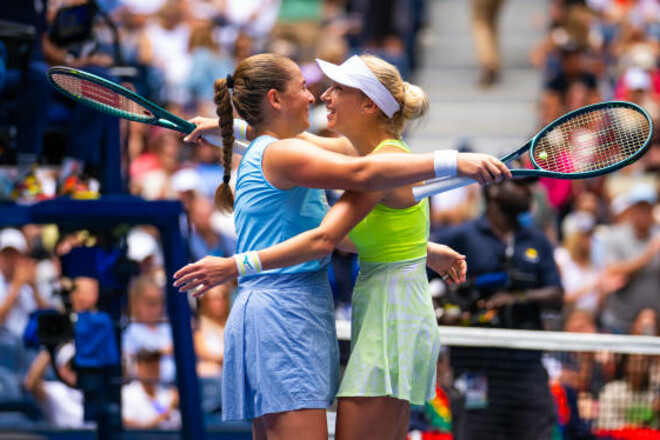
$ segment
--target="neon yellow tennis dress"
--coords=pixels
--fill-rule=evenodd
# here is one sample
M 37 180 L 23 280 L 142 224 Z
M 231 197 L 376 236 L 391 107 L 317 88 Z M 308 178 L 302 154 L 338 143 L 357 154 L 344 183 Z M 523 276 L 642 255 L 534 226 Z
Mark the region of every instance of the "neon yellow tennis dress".
M 412 207 L 404 209 L 393 209 L 380 204 L 348 234 L 359 251 L 360 269 L 352 299 L 352 338 L 351 355 L 340 386 L 338 397 L 361 396 L 389 396 L 420 405 L 434 396 L 436 364 L 440 348 L 440 342 L 426 274 L 426 258 L 429 229 L 429 214 L 427 199 Z M 394 145 L 410 153 L 408 146 L 400 140 L 386 140 L 377 146 L 374 152 L 386 145 Z

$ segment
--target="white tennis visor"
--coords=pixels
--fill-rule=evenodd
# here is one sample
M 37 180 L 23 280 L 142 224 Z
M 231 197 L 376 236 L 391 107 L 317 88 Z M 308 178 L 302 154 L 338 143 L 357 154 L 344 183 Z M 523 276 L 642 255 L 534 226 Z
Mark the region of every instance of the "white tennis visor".
M 359 89 L 364 93 L 390 118 L 400 109 L 400 105 L 392 95 L 362 60 L 359 56 L 354 55 L 340 65 L 336 65 L 316 58 L 317 64 L 323 73 L 334 82 L 350 87 Z

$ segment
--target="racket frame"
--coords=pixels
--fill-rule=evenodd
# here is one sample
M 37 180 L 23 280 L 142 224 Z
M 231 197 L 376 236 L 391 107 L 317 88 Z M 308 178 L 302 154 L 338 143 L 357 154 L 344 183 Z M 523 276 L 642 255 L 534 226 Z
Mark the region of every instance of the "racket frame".
M 62 66 L 56 66 L 48 69 L 48 81 L 60 92 L 72 99 L 90 106 L 96 109 L 124 119 L 155 125 L 185 133 L 189 133 L 195 129 L 195 125 L 167 111 L 154 103 L 127 89 L 113 82 L 90 73 Z M 136 116 L 130 113 L 115 109 L 112 106 L 92 101 L 68 91 L 59 86 L 53 78 L 54 74 L 66 75 L 93 83 L 110 90 L 138 104 L 151 112 L 154 117 L 150 119 Z
M 520 157 L 529 150 L 530 161 L 535 168 L 525 169 L 520 168 L 510 169 L 513 176 L 520 177 L 545 177 L 569 180 L 591 178 L 610 173 L 631 164 L 639 159 L 646 151 L 652 143 L 654 124 L 648 113 L 639 105 L 626 101 L 606 101 L 582 107 L 561 116 L 546 126 L 525 144 L 514 151 L 504 156 L 500 160 L 508 166 L 514 160 Z M 649 125 L 649 133 L 643 145 L 632 155 L 616 163 L 595 171 L 572 173 L 559 173 L 541 169 L 534 157 L 534 150 L 536 145 L 545 134 L 566 121 L 582 114 L 596 110 L 604 107 L 627 107 L 640 113 L 646 117 Z M 418 201 L 426 197 L 477 182 L 468 178 L 446 176 L 429 180 L 419 186 L 413 187 L 414 199 Z M 429 192 L 423 188 L 439 185 L 443 188 Z
M 652 142 L 654 126 L 651 118 L 647 112 L 639 105 L 625 101 L 606 101 L 582 107 L 566 114 L 557 119 L 545 127 L 524 146 L 513 153 L 502 158 L 502 162 L 508 163 L 512 160 L 521 156 L 525 149 L 529 146 L 529 157 L 535 169 L 512 169 L 511 173 L 517 176 L 528 176 L 547 177 L 565 179 L 580 179 L 594 177 L 613 172 L 626 166 L 638 160 L 648 149 Z M 594 111 L 598 109 L 608 107 L 617 108 L 626 107 L 643 114 L 649 123 L 649 133 L 643 145 L 635 153 L 620 161 L 598 170 L 572 173 L 561 173 L 545 170 L 536 162 L 534 151 L 539 141 L 544 135 L 563 123 L 567 120 L 572 119 L 582 114 Z
M 109 80 L 87 72 L 64 66 L 55 66 L 48 69 L 47 78 L 50 84 L 67 97 L 90 107 L 96 110 L 116 117 L 147 124 L 159 126 L 186 134 L 190 133 L 195 130 L 196 125 L 171 113 L 145 98 Z M 56 74 L 66 75 L 88 81 L 110 90 L 134 102 L 143 107 L 151 113 L 153 117 L 138 116 L 115 108 L 110 105 L 96 102 L 83 98 L 60 87 L 52 77 Z M 223 149 L 223 142 L 219 134 L 204 134 L 203 139 L 210 144 Z M 244 155 L 249 146 L 247 142 L 235 138 L 233 146 L 235 154 Z

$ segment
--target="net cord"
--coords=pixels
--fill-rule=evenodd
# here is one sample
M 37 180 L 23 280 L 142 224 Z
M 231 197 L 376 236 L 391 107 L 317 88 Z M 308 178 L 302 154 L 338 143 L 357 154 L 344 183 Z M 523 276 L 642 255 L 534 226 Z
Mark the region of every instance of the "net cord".
M 438 330 L 441 338 L 441 343 L 446 346 L 458 346 L 504 348 L 527 350 L 573 352 L 596 352 L 603 351 L 617 353 L 660 355 L 660 337 L 622 335 L 602 334 L 592 334 L 565 332 L 520 330 L 491 328 L 439 326 Z M 350 341 L 351 335 L 351 323 L 346 321 L 336 321 L 338 339 L 344 341 Z

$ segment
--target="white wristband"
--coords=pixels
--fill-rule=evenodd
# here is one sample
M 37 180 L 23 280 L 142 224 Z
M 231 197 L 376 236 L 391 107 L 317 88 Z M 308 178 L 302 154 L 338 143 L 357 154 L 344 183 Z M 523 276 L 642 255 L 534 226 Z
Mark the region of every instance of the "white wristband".
M 234 118 L 233 122 L 234 138 L 240 140 L 247 140 L 247 130 L 248 126 L 247 122 L 241 119 Z
M 262 271 L 262 266 L 260 260 L 256 251 L 250 251 L 248 252 L 234 255 L 238 271 L 238 276 L 244 276 L 259 273 Z
M 443 177 L 455 177 L 457 174 L 457 160 L 458 150 L 434 150 L 434 168 L 436 178 Z

